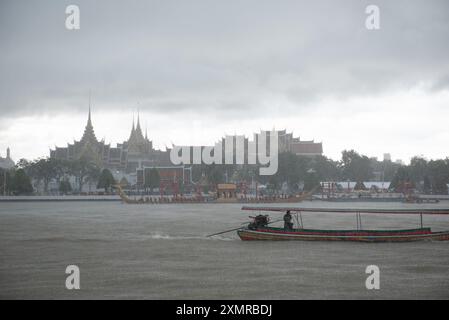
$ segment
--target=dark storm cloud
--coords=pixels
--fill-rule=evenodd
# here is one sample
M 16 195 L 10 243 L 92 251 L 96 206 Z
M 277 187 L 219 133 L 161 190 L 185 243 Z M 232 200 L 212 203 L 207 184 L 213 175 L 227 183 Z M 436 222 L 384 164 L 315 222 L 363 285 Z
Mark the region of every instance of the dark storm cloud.
M 295 108 L 282 110 L 298 113 L 312 106 L 314 102 L 327 96 L 346 98 L 356 95 L 373 95 L 426 83 L 433 90 L 447 89 L 449 69 L 447 54 L 449 45 L 448 1 L 442 1 L 272 1 L 76 1 L 81 11 L 81 31 L 65 30 L 65 9 L 72 1 L 10 1 L 0 3 L 0 109 L 3 115 L 14 116 L 30 113 L 48 113 L 76 109 L 85 111 L 89 89 L 99 109 L 133 107 L 139 102 L 140 108 L 154 112 L 195 112 L 253 117 L 254 111 L 269 111 L 269 102 L 281 101 Z M 377 4 L 381 11 L 381 30 L 369 31 L 364 28 L 367 4 Z

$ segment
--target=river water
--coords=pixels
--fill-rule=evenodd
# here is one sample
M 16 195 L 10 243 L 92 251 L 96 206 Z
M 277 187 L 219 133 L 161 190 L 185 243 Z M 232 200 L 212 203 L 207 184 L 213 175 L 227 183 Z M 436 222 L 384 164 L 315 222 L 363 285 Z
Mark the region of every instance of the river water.
M 63 299 L 265 299 L 394 299 L 399 298 L 414 299 L 449 299 L 449 242 L 382 243 L 304 242 L 244 242 L 239 240 L 234 232 L 211 238 L 205 235 L 238 226 L 247 221 L 251 212 L 241 211 L 239 204 L 203 204 L 125 205 L 118 202 L 66 202 L 24 203 L 0 203 L 0 298 Z M 356 217 L 350 214 L 338 215 L 309 213 L 302 216 L 305 228 L 356 228 Z M 419 216 L 365 216 L 362 221 L 364 228 L 419 228 Z M 345 203 L 305 202 L 300 206 L 323 207 L 327 206 L 350 207 L 449 207 L 449 202 L 430 205 L 409 205 L 397 203 Z M 67 265 L 77 265 L 80 269 L 81 290 L 66 290 L 65 285 Z M 380 290 L 367 290 L 365 286 L 366 275 L 365 270 L 368 265 L 377 265 L 380 270 Z M 436 231 L 449 229 L 449 216 L 426 216 L 423 223 Z M 282 216 L 278 213 L 273 213 L 274 220 Z

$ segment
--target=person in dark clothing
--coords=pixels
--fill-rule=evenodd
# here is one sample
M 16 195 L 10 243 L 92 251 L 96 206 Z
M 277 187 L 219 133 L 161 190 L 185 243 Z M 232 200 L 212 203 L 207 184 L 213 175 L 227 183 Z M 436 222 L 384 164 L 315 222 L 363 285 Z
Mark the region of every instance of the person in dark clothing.
M 283 218 L 284 220 L 284 228 L 286 231 L 291 230 L 293 229 L 292 216 L 289 210 L 288 210 L 284 216 Z

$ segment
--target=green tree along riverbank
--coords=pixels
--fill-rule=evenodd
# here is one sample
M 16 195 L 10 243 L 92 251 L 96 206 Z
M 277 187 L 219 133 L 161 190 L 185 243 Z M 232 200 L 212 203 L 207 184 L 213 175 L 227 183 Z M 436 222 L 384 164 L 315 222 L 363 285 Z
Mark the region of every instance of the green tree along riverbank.
M 391 181 L 390 190 L 403 193 L 412 188 L 426 194 L 447 194 L 449 179 L 449 158 L 444 159 L 430 160 L 420 157 L 414 157 L 408 165 L 403 165 L 387 160 L 382 161 L 362 155 L 353 150 L 344 150 L 340 160 L 336 161 L 324 156 L 300 156 L 290 153 L 279 153 L 279 163 L 277 173 L 268 177 L 259 175 L 258 165 L 192 165 L 192 180 L 205 185 L 214 185 L 227 182 L 243 183 L 250 183 L 254 181 L 267 186 L 267 190 L 277 193 L 282 192 L 286 189 L 290 192 L 305 191 L 311 190 L 321 181 L 354 181 L 358 183 L 371 180 L 384 181 Z M 80 192 L 85 184 L 92 184 L 106 192 L 112 192 L 113 185 L 117 182 L 109 169 L 101 167 L 88 159 L 81 159 L 70 161 L 47 158 L 42 158 L 31 161 L 21 159 L 12 170 L 0 169 L 0 195 L 23 195 L 32 194 L 38 188 L 48 194 L 50 182 L 54 182 L 60 194 L 66 194 L 72 192 Z M 161 178 L 157 168 L 152 168 L 145 173 L 145 184 L 141 189 L 150 190 L 157 188 L 161 182 Z M 127 185 L 128 181 L 124 177 L 119 179 L 121 184 Z

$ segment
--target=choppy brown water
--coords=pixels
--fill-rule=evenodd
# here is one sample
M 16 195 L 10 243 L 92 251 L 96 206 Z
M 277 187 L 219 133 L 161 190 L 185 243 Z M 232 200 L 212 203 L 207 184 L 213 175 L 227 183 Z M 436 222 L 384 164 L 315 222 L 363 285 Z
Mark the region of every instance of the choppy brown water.
M 180 299 L 296 299 L 321 298 L 327 299 L 384 298 L 449 298 L 449 242 L 426 242 L 381 244 L 312 242 L 242 242 L 232 233 L 211 239 L 206 234 L 238 226 L 247 220 L 248 212 L 242 212 L 237 204 L 144 205 L 140 206 L 125 205 L 114 202 L 83 202 L 79 203 L 0 203 L 0 298 L 52 298 L 77 299 L 81 298 Z M 309 214 L 303 216 L 306 228 L 355 228 L 356 219 L 351 215 Z M 419 226 L 419 216 L 365 216 L 363 220 L 363 228 L 413 228 Z M 68 291 L 65 287 L 65 267 L 72 264 L 78 265 L 81 271 L 81 289 Z M 380 290 L 366 290 L 365 285 L 365 267 L 372 264 L 378 265 L 381 271 Z M 410 207 L 414 205 L 361 203 L 351 204 L 309 203 L 305 201 L 304 206 Z M 449 229 L 449 217 L 431 216 L 424 219 L 425 225 L 437 230 Z M 437 207 L 449 207 L 449 203 L 439 203 Z

